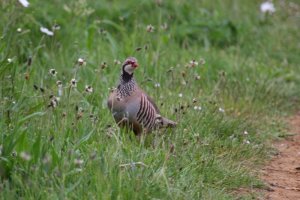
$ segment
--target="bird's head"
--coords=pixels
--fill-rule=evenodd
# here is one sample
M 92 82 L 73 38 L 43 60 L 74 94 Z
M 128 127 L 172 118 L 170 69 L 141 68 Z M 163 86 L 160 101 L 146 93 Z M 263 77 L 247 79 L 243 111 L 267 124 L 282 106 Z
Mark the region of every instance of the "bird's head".
M 137 59 L 133 57 L 128 57 L 124 62 L 122 66 L 123 73 L 125 72 L 130 75 L 132 75 L 134 71 L 138 66 Z

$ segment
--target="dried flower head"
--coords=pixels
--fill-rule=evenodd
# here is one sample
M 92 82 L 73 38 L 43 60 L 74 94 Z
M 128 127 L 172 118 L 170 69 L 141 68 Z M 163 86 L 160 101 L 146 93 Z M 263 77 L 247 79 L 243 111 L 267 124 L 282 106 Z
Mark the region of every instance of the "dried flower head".
M 57 24 L 55 24 L 52 28 L 52 30 L 60 30 L 61 27 Z
M 201 78 L 201 76 L 199 75 L 195 75 L 195 80 L 200 80 Z
M 189 64 L 190 67 L 194 67 L 199 65 L 199 63 L 195 60 L 194 59 L 190 61 Z
M 84 58 L 78 58 L 78 61 L 77 61 L 80 66 L 86 65 L 86 62 Z
M 200 58 L 199 63 L 201 65 L 203 65 L 207 62 L 202 58 Z
M 49 72 L 50 75 L 54 77 L 57 75 L 57 71 L 54 69 L 50 69 Z
M 159 27 L 163 30 L 167 30 L 168 28 L 168 24 L 166 23 L 164 23 Z
M 146 28 L 147 32 L 154 32 L 154 28 L 155 30 L 154 26 L 153 26 L 150 24 L 146 26 L 148 27 Z
M 81 166 L 84 162 L 82 159 L 76 158 L 78 159 L 74 159 L 74 164 L 77 166 Z
M 50 102 L 48 106 L 48 107 L 52 107 L 53 108 L 57 107 L 58 103 L 60 99 L 59 97 L 54 97 L 56 96 L 52 95 L 50 97 Z
M 100 66 L 102 68 L 100 69 L 105 69 L 107 67 L 107 63 L 106 62 L 102 62 Z
M 77 82 L 78 82 L 74 77 L 73 80 L 72 78 L 70 82 L 71 86 L 72 87 L 77 87 Z
M 114 64 L 116 65 L 120 65 L 121 63 L 122 62 L 116 59 L 114 59 Z
M 62 87 L 62 81 L 58 80 L 56 83 L 56 84 L 58 87 Z
M 88 85 L 86 85 L 85 88 L 85 92 L 90 93 L 94 92 L 93 91 L 93 90 L 92 86 Z

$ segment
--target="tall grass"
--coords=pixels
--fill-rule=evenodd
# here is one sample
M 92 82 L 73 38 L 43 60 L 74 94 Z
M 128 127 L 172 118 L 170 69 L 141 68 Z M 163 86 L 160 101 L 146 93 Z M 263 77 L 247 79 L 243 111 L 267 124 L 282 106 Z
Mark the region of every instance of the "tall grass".
M 28 8 L 23 8 L 18 1 L 0 1 L 1 10 L 0 65 L 0 106 L 1 148 L 0 167 L 2 199 L 193 199 L 232 199 L 237 198 L 233 191 L 238 188 L 257 188 L 263 185 L 255 175 L 255 171 L 266 158 L 270 150 L 267 144 L 273 138 L 283 133 L 283 125 L 277 119 L 294 109 L 299 97 L 299 64 L 298 24 L 300 4 L 281 1 L 275 3 L 277 10 L 273 15 L 265 15 L 259 12 L 260 1 L 180 1 L 89 1 L 85 0 L 67 1 L 43 1 L 31 0 Z M 132 135 L 119 130 L 106 106 L 106 101 L 110 88 L 116 85 L 121 68 L 117 61 L 122 61 L 128 56 L 136 56 L 141 66 L 135 73 L 138 83 L 156 101 L 164 115 L 178 122 L 178 128 L 153 133 L 139 141 Z M 45 27 L 54 32 L 54 36 L 48 36 L 40 31 L 40 27 Z M 146 32 L 149 24 L 154 25 L 154 32 Z M 258 194 L 251 193 L 240 197 L 246 199 Z M 93 92 L 86 91 L 87 84 L 93 88 Z M 76 87 L 70 83 L 71 79 L 77 80 Z M 55 69 L 56 75 L 49 73 L 49 69 Z M 82 57 L 86 63 L 82 64 L 77 61 Z M 193 60 L 198 63 L 193 66 Z

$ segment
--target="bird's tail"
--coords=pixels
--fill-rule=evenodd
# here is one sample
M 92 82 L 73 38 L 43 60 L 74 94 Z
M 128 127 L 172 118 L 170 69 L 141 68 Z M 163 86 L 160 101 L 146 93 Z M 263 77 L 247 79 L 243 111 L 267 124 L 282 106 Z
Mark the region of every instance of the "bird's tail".
M 177 123 L 171 120 L 166 118 L 159 115 L 157 115 L 156 118 L 156 126 L 159 128 L 171 128 L 176 127 Z

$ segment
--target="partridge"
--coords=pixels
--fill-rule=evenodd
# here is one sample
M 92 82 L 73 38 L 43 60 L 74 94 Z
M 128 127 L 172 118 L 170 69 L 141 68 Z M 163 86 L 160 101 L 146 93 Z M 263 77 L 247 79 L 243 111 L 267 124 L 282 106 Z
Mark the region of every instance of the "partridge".
M 117 124 L 121 127 L 126 127 L 133 131 L 136 135 L 140 135 L 143 133 L 148 133 L 155 129 L 170 127 L 175 127 L 176 123 L 173 121 L 161 116 L 158 108 L 152 99 L 141 89 L 140 89 L 135 80 L 133 75 L 134 71 L 138 66 L 137 59 L 133 57 L 128 57 L 122 65 L 122 69 L 118 86 L 113 90 L 111 92 L 108 99 L 108 106 Z

